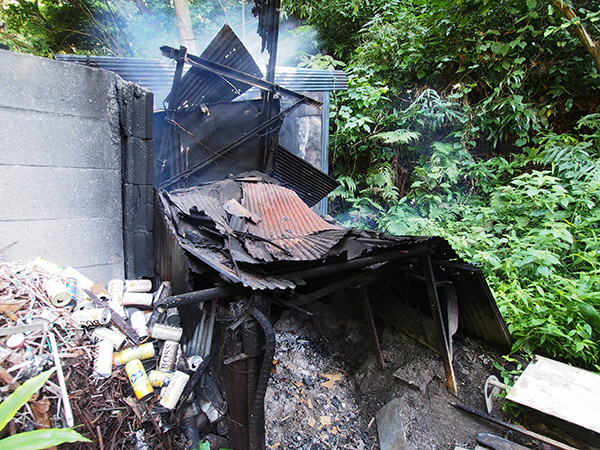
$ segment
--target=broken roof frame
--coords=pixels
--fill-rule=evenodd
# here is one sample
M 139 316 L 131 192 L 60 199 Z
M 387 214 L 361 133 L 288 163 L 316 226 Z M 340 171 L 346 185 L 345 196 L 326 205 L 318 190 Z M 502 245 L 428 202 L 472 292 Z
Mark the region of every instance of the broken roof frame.
M 449 391 L 456 393 L 457 387 L 452 362 L 452 339 L 460 310 L 462 328 L 502 346 L 510 346 L 510 337 L 485 281 L 477 267 L 463 262 L 444 239 L 433 237 L 403 237 L 383 236 L 378 233 L 348 229 L 331 224 L 340 234 L 319 250 L 311 242 L 320 236 L 326 237 L 329 231 L 314 221 L 320 217 L 305 206 L 301 207 L 294 192 L 276 184 L 263 174 L 237 176 L 228 180 L 160 194 L 162 208 L 172 234 L 187 255 L 212 268 L 225 284 L 214 283 L 218 288 L 201 289 L 197 292 L 169 298 L 169 306 L 177 306 L 196 301 L 240 295 L 249 296 L 251 292 L 266 292 L 272 301 L 301 311 L 304 304 L 345 288 L 363 287 L 403 267 L 425 284 L 426 302 L 432 314 Z M 451 313 L 447 294 L 444 301 L 440 298 L 441 289 L 454 281 L 458 303 L 456 311 Z M 257 235 L 262 241 L 258 245 L 270 254 L 253 253 Z M 224 206 L 234 198 L 241 208 L 237 211 Z M 231 189 L 223 186 L 233 183 L 240 189 L 232 198 Z M 197 217 L 204 218 L 202 227 L 197 227 Z M 436 273 L 441 272 L 448 274 L 441 281 Z M 257 233 L 257 222 L 261 223 L 263 232 Z M 368 312 L 370 307 L 367 299 L 362 302 Z M 208 232 L 206 220 L 213 223 Z M 191 264 L 192 271 L 202 270 Z M 302 264 L 300 269 L 291 262 Z M 259 196 L 253 193 L 258 188 Z M 303 248 L 312 249 L 308 253 Z

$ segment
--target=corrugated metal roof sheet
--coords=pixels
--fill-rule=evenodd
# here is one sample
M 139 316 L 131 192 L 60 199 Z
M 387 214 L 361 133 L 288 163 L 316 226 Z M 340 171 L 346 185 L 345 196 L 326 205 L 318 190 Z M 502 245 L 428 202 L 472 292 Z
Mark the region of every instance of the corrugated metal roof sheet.
M 210 71 L 197 67 L 191 67 L 182 78 L 179 85 L 178 98 L 174 105 L 168 106 L 175 109 L 185 105 L 187 106 L 231 101 L 250 88 L 249 84 L 233 80 L 228 80 Z M 225 25 L 204 51 L 200 57 L 230 68 L 261 78 L 264 76 L 252 57 L 230 27 Z M 171 103 L 171 93 L 165 101 Z
M 114 72 L 126 80 L 131 81 L 155 93 L 156 106 L 161 104 L 171 90 L 173 77 L 175 70 L 175 61 L 164 59 L 152 59 L 122 58 L 103 56 L 69 55 L 56 54 L 55 59 L 60 61 L 71 62 Z M 275 83 L 291 90 L 305 92 L 342 90 L 347 89 L 347 79 L 345 73 L 340 70 L 329 71 L 305 68 L 276 67 Z
M 293 190 L 275 184 L 243 182 L 242 187 L 243 195 L 241 205 L 261 219 L 257 222 L 233 216 L 231 223 L 232 228 L 260 239 L 248 238 L 244 241 L 244 246 L 253 257 L 264 261 L 283 260 L 309 261 L 323 257 L 346 233 L 345 229 L 336 225 L 328 223 L 308 207 Z
M 259 216 L 261 220 L 258 224 L 248 223 L 248 229 L 251 233 L 267 239 L 281 239 L 306 236 L 319 231 L 341 229 L 341 227 L 328 223 L 308 207 L 293 190 L 273 184 L 242 182 L 242 188 L 243 194 L 242 205 Z
M 277 179 L 282 185 L 293 189 L 308 206 L 312 207 L 336 188 L 339 184 L 336 180 L 310 164 L 301 158 L 281 147 L 280 146 L 276 154 L 274 167 L 273 178 Z

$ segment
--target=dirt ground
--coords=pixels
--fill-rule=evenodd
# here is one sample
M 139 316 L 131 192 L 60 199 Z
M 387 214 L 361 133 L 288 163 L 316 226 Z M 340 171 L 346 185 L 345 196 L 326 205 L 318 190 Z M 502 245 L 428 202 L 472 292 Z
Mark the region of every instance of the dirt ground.
M 493 359 L 502 360 L 500 354 L 469 337 L 459 336 L 455 338 L 454 367 L 458 385 L 458 399 L 446 389 L 443 367 L 439 355 L 389 324 L 379 323 L 380 338 L 386 367 L 383 371 L 377 367 L 368 326 L 362 309 L 346 298 L 323 303 L 315 303 L 308 308 L 315 315 L 285 312 L 275 325 L 277 339 L 276 364 L 269 386 L 266 399 L 266 430 L 267 448 L 313 450 L 326 448 L 339 449 L 380 449 L 375 417 L 382 406 L 393 399 L 399 399 L 399 413 L 406 437 L 406 448 L 424 450 L 435 449 L 476 448 L 476 433 L 487 432 L 506 437 L 504 430 L 459 411 L 449 404 L 454 401 L 485 413 L 483 388 L 486 378 L 492 374 L 497 374 L 492 365 Z

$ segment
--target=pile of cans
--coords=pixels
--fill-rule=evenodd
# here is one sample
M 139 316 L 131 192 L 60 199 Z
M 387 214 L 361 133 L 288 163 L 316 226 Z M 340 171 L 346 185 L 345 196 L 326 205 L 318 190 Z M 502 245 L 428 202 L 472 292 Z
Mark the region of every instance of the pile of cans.
M 49 274 L 44 287 L 49 298 L 55 307 L 70 309 L 72 321 L 89 331 L 95 344 L 94 361 L 94 377 L 109 378 L 115 369 L 124 367 L 136 397 L 139 401 L 148 400 L 155 395 L 155 388 L 160 389 L 160 405 L 169 410 L 175 408 L 190 377 L 184 370 L 177 370 L 178 364 L 187 368 L 179 344 L 183 334 L 177 308 L 167 309 L 165 323 L 153 323 L 149 321 L 154 303 L 161 294 L 163 286 L 153 293 L 151 280 L 111 280 L 106 287 L 99 283 L 95 283 L 74 268 L 64 268 L 43 258 L 37 258 L 34 262 L 35 269 Z M 139 345 L 127 345 L 132 342 L 115 324 L 118 315 L 140 338 Z M 99 308 L 98 304 L 108 306 Z

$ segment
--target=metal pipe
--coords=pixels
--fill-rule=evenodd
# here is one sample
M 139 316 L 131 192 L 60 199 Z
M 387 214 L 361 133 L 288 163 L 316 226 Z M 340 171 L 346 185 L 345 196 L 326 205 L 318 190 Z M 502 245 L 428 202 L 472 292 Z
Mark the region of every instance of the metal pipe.
M 73 428 L 75 424 L 72 410 L 67 389 L 59 353 L 55 336 L 53 331 L 51 329 L 48 336 L 50 342 L 51 350 L 55 365 L 57 378 L 59 383 L 62 402 L 63 401 L 65 421 L 68 428 Z
M 205 358 L 209 355 L 211 350 L 213 337 L 214 327 L 215 321 L 216 319 L 217 301 L 216 299 L 212 301 L 210 314 L 209 319 L 208 331 L 207 331 L 203 349 L 202 353 L 202 357 Z
M 228 297 L 235 294 L 235 290 L 234 289 L 223 287 L 215 287 L 202 290 L 167 297 L 162 305 L 157 305 L 165 308 L 176 307 L 212 300 L 219 298 Z
M 227 78 L 242 82 L 266 91 L 276 92 L 300 100 L 304 100 L 307 104 L 316 108 L 320 108 L 322 103 L 318 101 L 257 77 L 214 62 L 201 57 L 185 54 L 184 60 L 192 65 L 217 74 Z M 177 59 L 181 57 L 181 51 L 168 46 L 163 46 L 159 48 L 164 56 L 173 59 Z

